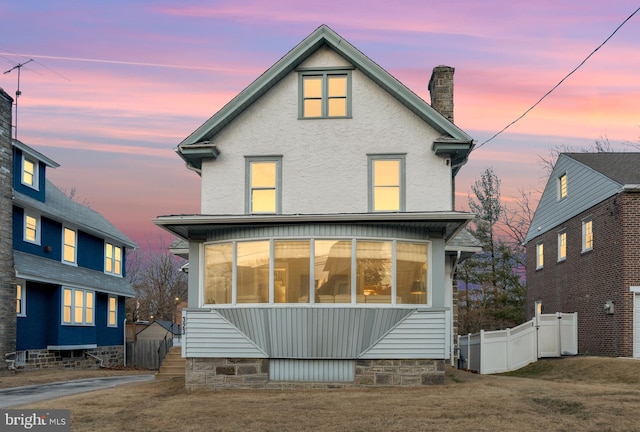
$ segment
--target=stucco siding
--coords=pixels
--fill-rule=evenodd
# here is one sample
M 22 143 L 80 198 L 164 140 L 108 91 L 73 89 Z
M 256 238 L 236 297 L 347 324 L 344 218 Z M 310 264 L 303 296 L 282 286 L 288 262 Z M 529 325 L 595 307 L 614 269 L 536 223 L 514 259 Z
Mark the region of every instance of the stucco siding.
M 352 119 L 298 120 L 298 73 L 294 72 L 285 77 L 216 136 L 215 143 L 220 152 L 217 160 L 204 161 L 202 168 L 202 214 L 243 214 L 245 189 L 245 156 L 282 155 L 282 213 L 300 213 L 307 214 L 367 212 L 368 180 L 367 154 L 406 154 L 406 211 L 432 210 L 451 210 L 450 168 L 442 158 L 436 156 L 431 149 L 431 144 L 439 135 L 398 101 L 356 69 L 352 71 Z M 345 60 L 327 48 L 323 48 L 303 63 L 301 67 L 347 66 Z

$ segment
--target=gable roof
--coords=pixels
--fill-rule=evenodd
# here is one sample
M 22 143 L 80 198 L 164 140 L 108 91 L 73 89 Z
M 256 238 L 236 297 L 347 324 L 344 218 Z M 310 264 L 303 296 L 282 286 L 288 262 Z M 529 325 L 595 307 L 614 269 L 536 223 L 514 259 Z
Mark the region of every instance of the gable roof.
M 572 158 L 597 171 L 615 181 L 621 185 L 630 184 L 640 184 L 640 152 L 634 153 L 610 152 L 612 153 L 565 153 L 568 157 Z
M 83 231 L 101 238 L 118 242 L 126 247 L 135 248 L 136 246 L 129 238 L 120 231 L 98 212 L 76 202 L 68 197 L 59 189 L 54 184 L 46 180 L 45 202 L 39 201 L 17 191 L 13 190 L 15 205 L 32 209 L 47 217 L 62 223 L 69 223 L 74 225 Z
M 283 57 L 179 144 L 176 151 L 185 161 L 190 168 L 200 169 L 202 158 L 216 158 L 218 154 L 215 144 L 211 142 L 216 134 L 234 119 L 322 46 L 327 46 L 346 59 L 355 67 L 442 135 L 437 142 L 443 145 L 447 154 L 452 153 L 459 164 L 465 163 L 469 153 L 473 147 L 473 139 L 458 127 L 443 116 L 403 84 L 327 26 L 321 25 Z
M 22 153 L 27 155 L 52 168 L 56 168 L 60 166 L 59 164 L 36 150 L 16 139 L 12 139 L 12 145 L 18 149 L 22 151 Z
M 607 199 L 623 191 L 629 186 L 633 190 L 638 189 L 640 184 L 640 153 L 561 153 L 558 157 L 538 204 L 525 239 L 526 243 L 571 219 Z M 567 198 L 560 199 L 558 195 L 558 179 L 563 174 L 567 174 Z

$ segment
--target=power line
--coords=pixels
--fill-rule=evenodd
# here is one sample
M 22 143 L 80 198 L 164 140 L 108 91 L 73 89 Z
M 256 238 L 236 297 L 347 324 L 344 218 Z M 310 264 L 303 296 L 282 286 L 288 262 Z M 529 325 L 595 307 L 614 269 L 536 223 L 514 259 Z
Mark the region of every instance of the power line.
M 579 64 L 536 102 L 522 114 L 502 129 L 473 149 L 476 150 L 483 146 L 494 139 L 505 131 L 514 124 L 523 118 L 539 104 L 557 88 L 568 78 L 587 62 L 587 60 L 591 57 L 615 35 L 622 26 L 626 24 L 634 15 L 640 11 L 640 7 L 639 7 L 628 17 L 596 48 Z

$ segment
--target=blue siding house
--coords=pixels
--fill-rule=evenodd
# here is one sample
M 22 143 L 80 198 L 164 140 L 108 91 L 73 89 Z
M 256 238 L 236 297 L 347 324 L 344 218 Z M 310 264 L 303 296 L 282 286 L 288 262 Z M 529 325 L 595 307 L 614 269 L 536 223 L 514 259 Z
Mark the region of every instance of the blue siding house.
M 12 142 L 13 203 L 12 216 L 12 236 L 16 294 L 16 323 L 15 354 L 7 357 L 15 362 L 9 366 L 29 368 L 50 367 L 88 367 L 98 365 L 111 366 L 123 363 L 124 341 L 125 297 L 135 297 L 135 292 L 125 277 L 125 258 L 127 249 L 136 247 L 134 243 L 97 212 L 76 202 L 46 179 L 47 169 L 59 167 L 56 162 L 14 138 Z

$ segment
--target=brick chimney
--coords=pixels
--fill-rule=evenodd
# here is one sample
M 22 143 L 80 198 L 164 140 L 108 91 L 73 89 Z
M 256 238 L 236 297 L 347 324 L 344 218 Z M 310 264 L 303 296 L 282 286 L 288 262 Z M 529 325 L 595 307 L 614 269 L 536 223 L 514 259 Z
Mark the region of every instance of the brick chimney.
M 0 318 L 0 361 L 4 367 L 5 354 L 16 350 L 16 287 L 13 257 L 12 232 L 12 216 L 13 206 L 12 197 L 13 177 L 12 160 L 13 151 L 11 138 L 12 112 L 13 99 L 0 87 Z
M 428 86 L 431 98 L 431 106 L 447 119 L 453 123 L 454 119 L 453 88 L 453 77 L 455 69 L 452 67 L 442 65 L 434 67 Z

